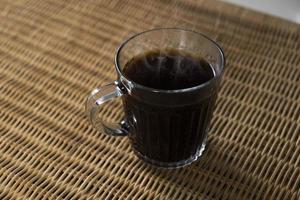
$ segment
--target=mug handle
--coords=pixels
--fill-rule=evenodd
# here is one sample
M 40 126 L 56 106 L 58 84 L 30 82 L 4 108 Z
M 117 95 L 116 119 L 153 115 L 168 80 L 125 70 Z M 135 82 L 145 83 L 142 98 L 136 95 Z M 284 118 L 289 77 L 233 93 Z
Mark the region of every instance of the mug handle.
M 116 98 L 120 97 L 124 94 L 126 94 L 126 91 L 117 80 L 114 82 L 99 88 L 94 89 L 87 98 L 85 106 L 86 113 L 91 123 L 96 130 L 100 131 L 104 131 L 105 134 L 115 136 L 124 136 L 128 135 L 128 128 L 126 123 L 125 120 L 120 121 L 122 122 L 116 123 L 110 123 L 106 122 L 99 116 L 99 112 L 102 105 L 107 102 Z

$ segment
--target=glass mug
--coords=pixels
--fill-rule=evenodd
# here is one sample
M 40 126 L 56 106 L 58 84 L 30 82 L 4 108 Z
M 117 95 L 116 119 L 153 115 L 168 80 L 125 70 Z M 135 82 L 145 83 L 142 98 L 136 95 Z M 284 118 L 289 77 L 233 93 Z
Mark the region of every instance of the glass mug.
M 115 68 L 119 78 L 114 82 L 105 86 L 95 89 L 91 93 L 88 97 L 86 103 L 86 112 L 94 128 L 109 135 L 118 136 L 126 136 L 128 135 L 134 151 L 137 156 L 148 163 L 161 167 L 170 168 L 174 168 L 184 166 L 198 159 L 205 149 L 206 140 L 214 105 L 216 100 L 218 89 L 225 63 L 224 53 L 217 43 L 202 34 L 192 31 L 173 28 L 164 28 L 146 31 L 133 36 L 124 42 L 118 49 L 115 58 Z M 129 79 L 124 75 L 123 70 L 126 63 L 135 56 L 152 50 L 163 48 L 169 48 L 183 50 L 202 57 L 210 64 L 214 72 L 214 77 L 205 83 L 192 87 L 183 89 L 165 90 L 151 88 L 137 83 Z M 121 96 L 125 115 L 124 119 L 118 123 L 108 123 L 99 116 L 99 111 L 103 104 Z

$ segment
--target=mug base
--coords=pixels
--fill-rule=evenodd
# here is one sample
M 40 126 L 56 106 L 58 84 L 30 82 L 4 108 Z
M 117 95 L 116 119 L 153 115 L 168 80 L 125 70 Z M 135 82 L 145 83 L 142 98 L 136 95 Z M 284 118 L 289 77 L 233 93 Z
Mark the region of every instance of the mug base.
M 135 155 L 140 159 L 146 162 L 146 163 L 156 167 L 168 169 L 174 169 L 183 167 L 189 165 L 199 159 L 203 153 L 205 149 L 206 145 L 206 139 L 205 139 L 201 146 L 194 155 L 187 159 L 175 162 L 164 162 L 152 159 L 146 156 L 135 150 L 134 151 Z

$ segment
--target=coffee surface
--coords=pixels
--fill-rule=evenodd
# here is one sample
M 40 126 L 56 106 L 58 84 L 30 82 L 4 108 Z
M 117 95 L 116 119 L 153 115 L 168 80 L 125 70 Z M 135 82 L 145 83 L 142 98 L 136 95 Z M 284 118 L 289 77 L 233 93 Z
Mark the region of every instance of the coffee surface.
M 194 56 L 188 53 L 187 52 L 169 49 L 170 50 L 150 51 L 145 53 L 137 56 L 131 59 L 125 66 L 123 70 L 126 77 L 141 85 L 156 89 L 171 90 L 187 88 L 193 87 L 204 83 L 208 81 L 214 77 L 214 73 L 209 63 L 205 60 L 199 57 Z

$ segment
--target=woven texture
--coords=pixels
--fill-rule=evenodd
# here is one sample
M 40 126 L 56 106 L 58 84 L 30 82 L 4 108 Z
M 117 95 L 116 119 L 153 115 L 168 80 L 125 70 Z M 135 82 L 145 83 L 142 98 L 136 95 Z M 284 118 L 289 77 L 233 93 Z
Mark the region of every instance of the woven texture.
M 0 199 L 131 199 L 212 199 L 228 200 L 243 199 L 300 200 L 300 192 L 300 26 L 292 23 L 220 2 L 213 1 L 179 0 L 175 1 L 159 0 L 147 1 L 95 0 L 50 0 L 36 1 L 30 0 L 0 0 Z M 137 159 L 131 150 L 128 138 L 118 138 L 106 136 L 93 130 L 85 117 L 84 106 L 85 97 L 91 89 L 112 82 L 116 77 L 113 66 L 113 58 L 116 47 L 125 39 L 132 34 L 156 27 L 177 27 L 190 29 L 205 33 L 220 43 L 226 53 L 227 65 L 208 140 L 209 146 L 200 160 L 187 167 L 174 170 L 165 170 L 152 167 Z M 102 114 L 113 122 L 121 117 L 122 104 L 112 102 Z

